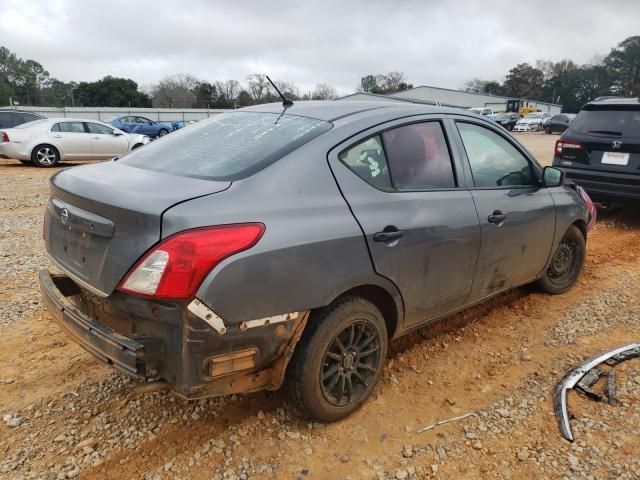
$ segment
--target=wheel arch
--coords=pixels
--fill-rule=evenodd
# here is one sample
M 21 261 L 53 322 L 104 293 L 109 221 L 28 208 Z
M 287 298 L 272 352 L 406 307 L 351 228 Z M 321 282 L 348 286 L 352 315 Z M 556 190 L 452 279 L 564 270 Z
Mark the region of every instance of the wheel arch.
M 578 219 L 572 223 L 572 226 L 576 226 L 581 232 L 586 242 L 588 236 L 587 233 L 587 225 L 585 221 L 581 219 Z
M 329 304 L 332 304 L 345 297 L 352 296 L 356 296 L 364 299 L 372 303 L 382 314 L 387 328 L 387 332 L 389 340 L 395 338 L 401 330 L 402 321 L 404 313 L 401 296 L 396 292 L 392 293 L 382 286 L 373 284 L 365 284 L 356 286 L 344 291 L 335 297 Z
M 65 159 L 63 152 L 60 147 L 53 142 L 48 141 L 46 142 L 35 142 L 29 151 L 29 158 L 32 159 L 35 152 L 39 147 L 46 146 L 50 147 L 54 149 L 58 155 L 58 161 L 60 162 Z

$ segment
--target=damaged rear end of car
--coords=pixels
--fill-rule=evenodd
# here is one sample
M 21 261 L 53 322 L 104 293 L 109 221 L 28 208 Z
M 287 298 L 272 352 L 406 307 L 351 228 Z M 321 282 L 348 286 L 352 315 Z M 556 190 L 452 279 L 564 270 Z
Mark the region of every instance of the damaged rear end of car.
M 99 360 L 134 378 L 167 382 L 175 392 L 186 399 L 280 387 L 286 366 L 308 317 L 307 309 L 277 310 L 285 307 L 262 304 L 250 313 L 211 309 L 210 281 L 236 259 L 239 253 L 252 251 L 269 230 L 268 220 L 253 203 L 239 206 L 235 196 L 226 194 L 237 183 L 331 128 L 328 122 L 292 117 L 278 120 L 278 115 L 238 112 L 178 133 L 115 161 L 64 170 L 51 178 L 51 196 L 46 209 L 43 233 L 47 251 L 60 273 L 40 272 L 40 289 L 53 319 L 72 339 Z M 227 286 L 241 292 L 243 283 Z M 246 146 L 248 139 L 253 140 L 253 148 Z M 222 297 L 231 296 L 223 289 Z

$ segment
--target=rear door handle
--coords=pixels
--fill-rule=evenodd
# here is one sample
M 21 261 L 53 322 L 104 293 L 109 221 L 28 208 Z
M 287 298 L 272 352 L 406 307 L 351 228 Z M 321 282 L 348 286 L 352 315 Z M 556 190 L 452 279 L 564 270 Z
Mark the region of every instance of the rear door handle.
M 507 216 L 506 214 L 499 210 L 495 210 L 492 214 L 487 217 L 488 222 L 493 224 L 500 225 L 506 220 Z
M 385 227 L 385 231 L 375 233 L 373 236 L 373 240 L 377 242 L 390 243 L 394 242 L 404 237 L 404 232 L 396 229 L 392 231 L 389 227 Z

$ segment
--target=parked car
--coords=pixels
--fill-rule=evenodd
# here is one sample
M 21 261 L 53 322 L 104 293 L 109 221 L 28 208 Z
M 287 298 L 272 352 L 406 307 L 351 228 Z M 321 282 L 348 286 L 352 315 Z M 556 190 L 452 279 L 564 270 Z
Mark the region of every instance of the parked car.
M 0 158 L 18 159 L 23 163 L 32 163 L 40 167 L 51 167 L 63 160 L 79 160 L 108 159 L 123 154 L 146 144 L 150 141 L 148 137 L 136 134 L 131 135 L 102 122 L 70 118 L 64 118 L 42 119 L 7 129 L 0 130 Z
M 41 119 L 46 118 L 35 113 L 11 109 L 0 109 L 0 129 L 12 128 L 19 125 Z
M 576 118 L 576 114 L 566 113 L 555 115 L 544 122 L 544 127 L 545 133 L 549 134 L 554 133 L 562 133 L 568 128 L 570 123 Z
M 595 200 L 606 201 L 637 201 L 640 197 L 640 99 L 608 97 L 593 101 L 585 105 L 556 143 L 553 165 L 560 167 L 566 172 L 568 177 L 583 187 Z
M 504 112 L 496 114 L 494 121 L 502 126 L 509 131 L 513 130 L 516 123 L 521 117 L 518 113 L 508 112 Z
M 261 105 L 214 116 L 113 161 L 64 170 L 51 177 L 51 197 L 45 212 L 44 235 L 47 251 L 63 274 L 40 271 L 41 292 L 54 320 L 74 340 L 100 360 L 140 380 L 155 374 L 186 399 L 288 386 L 292 400 L 308 417 L 331 422 L 349 415 L 369 398 L 382 372 L 390 340 L 516 286 L 535 282 L 545 293 L 562 294 L 576 282 L 583 264 L 590 211 L 575 189 L 564 185 L 561 170 L 540 166 L 520 144 L 497 124 L 461 110 L 390 102 L 325 102 Z
M 154 138 L 163 136 L 175 130 L 171 125 L 154 121 L 142 116 L 128 115 L 113 118 L 107 121 L 113 126 L 128 133 L 135 133 L 145 135 Z
M 479 115 L 484 116 L 490 119 L 495 119 L 495 115 L 492 109 L 491 108 L 483 107 L 472 107 L 474 108 L 469 108 L 468 110 L 474 113 Z
M 538 131 L 543 129 L 543 122 L 547 119 L 551 117 L 551 114 L 547 112 L 533 112 L 524 116 L 524 117 L 517 121 L 512 131 L 519 132 Z

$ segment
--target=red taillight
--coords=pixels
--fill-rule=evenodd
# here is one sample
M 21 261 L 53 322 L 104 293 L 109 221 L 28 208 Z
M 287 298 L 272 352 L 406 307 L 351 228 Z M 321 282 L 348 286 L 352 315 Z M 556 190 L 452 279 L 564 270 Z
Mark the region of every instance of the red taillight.
M 186 300 L 192 298 L 206 275 L 225 258 L 250 248 L 258 242 L 265 230 L 264 224 L 259 223 L 248 223 L 199 228 L 178 233 L 169 237 L 145 254 L 127 274 L 118 289 L 125 292 L 157 298 L 177 300 Z
M 562 155 L 565 149 L 569 149 L 574 150 L 583 148 L 582 144 L 578 142 L 574 141 L 567 141 L 562 139 L 556 140 L 555 149 L 555 153 L 557 156 Z
M 5 132 L 0 132 L 0 143 L 7 143 L 11 140 L 10 139 L 7 133 Z

